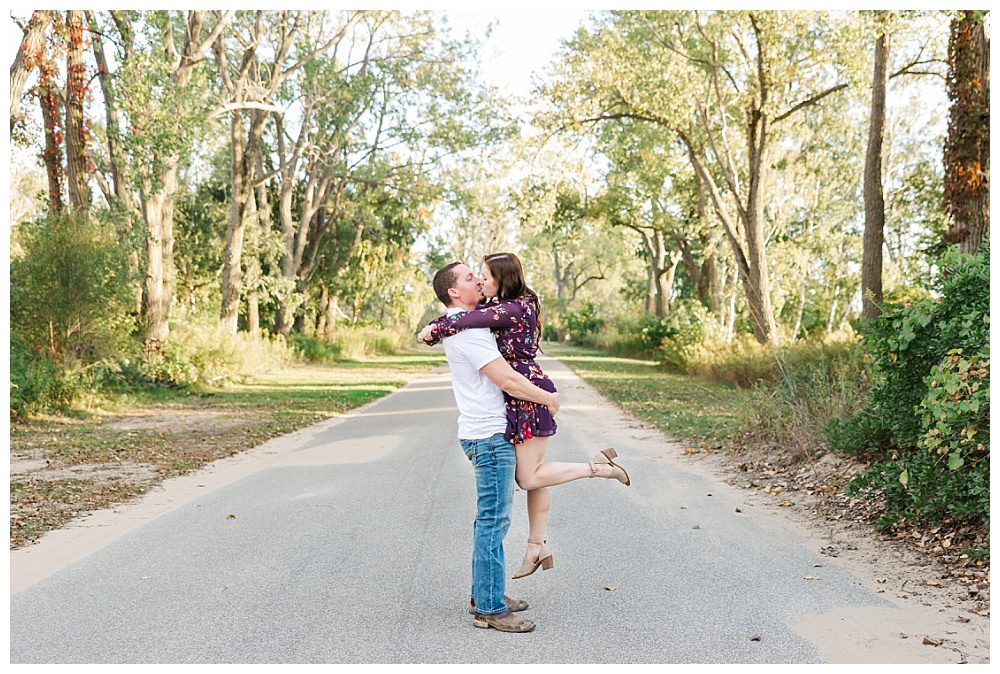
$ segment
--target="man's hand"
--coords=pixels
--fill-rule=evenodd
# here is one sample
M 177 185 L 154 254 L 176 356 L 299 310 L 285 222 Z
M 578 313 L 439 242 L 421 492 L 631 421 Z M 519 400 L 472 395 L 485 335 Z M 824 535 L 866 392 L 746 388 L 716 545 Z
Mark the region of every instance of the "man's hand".
M 548 407 L 553 415 L 559 408 L 559 401 L 558 394 L 550 392 L 535 385 L 527 378 L 516 371 L 500 356 L 479 369 L 484 375 L 505 392 L 515 398 L 528 401 Z
M 418 335 L 418 339 L 426 344 L 431 338 L 432 334 L 433 324 L 429 324 L 423 328 Z
M 553 401 L 546 405 L 552 417 L 554 418 L 560 408 L 559 395 L 558 393 L 552 393 Z

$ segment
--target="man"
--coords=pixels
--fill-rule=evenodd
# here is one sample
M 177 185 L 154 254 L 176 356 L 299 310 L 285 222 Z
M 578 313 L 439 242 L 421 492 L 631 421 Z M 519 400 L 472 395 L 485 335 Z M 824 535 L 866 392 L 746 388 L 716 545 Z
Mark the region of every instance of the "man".
M 454 394 L 459 411 L 458 436 L 463 450 L 475 467 L 477 498 L 472 568 L 472 598 L 470 604 L 474 626 L 482 628 L 491 627 L 504 632 L 528 632 L 535 628 L 534 622 L 513 614 L 528 608 L 527 603 L 506 596 L 503 540 L 509 528 L 516 462 L 514 446 L 505 439 L 506 421 L 503 391 L 514 397 L 548 406 L 554 416 L 559 406 L 558 395 L 537 387 L 510 367 L 500 354 L 494 338 L 488 329 L 470 329 L 444 339 L 444 347 L 450 368 Z M 439 270 L 433 280 L 435 294 L 447 308 L 448 315 L 473 309 L 482 298 L 482 282 L 466 264 L 455 262 Z

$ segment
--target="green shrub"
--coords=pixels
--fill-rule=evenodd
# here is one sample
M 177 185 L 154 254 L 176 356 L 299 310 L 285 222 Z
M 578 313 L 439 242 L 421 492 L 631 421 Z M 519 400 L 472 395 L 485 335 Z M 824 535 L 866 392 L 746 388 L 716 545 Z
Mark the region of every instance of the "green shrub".
M 559 315 L 559 322 L 564 333 L 568 334 L 571 342 L 580 344 L 587 341 L 602 330 L 605 326 L 605 321 L 596 315 L 596 308 L 592 302 L 584 301 L 580 309 L 563 311 Z
M 312 363 L 334 363 L 342 359 L 341 347 L 337 344 L 322 339 L 300 334 L 293 334 L 291 341 L 293 348 L 300 359 Z
M 915 411 L 929 388 L 925 380 L 933 368 L 943 361 L 950 350 L 959 349 L 968 354 L 988 354 L 989 330 L 989 251 L 984 245 L 976 256 L 967 256 L 951 250 L 942 261 L 943 272 L 934 284 L 941 296 L 900 307 L 887 307 L 884 315 L 870 324 L 862 339 L 872 383 L 867 405 L 856 417 L 841 421 L 836 434 L 836 448 L 848 452 L 885 452 L 916 447 L 923 432 L 922 418 Z
M 964 356 L 961 349 L 954 349 L 949 352 L 944 361 L 933 369 L 930 376 L 926 378 L 927 393 L 918 408 L 924 433 L 919 444 L 925 449 L 941 456 L 950 470 L 958 470 L 968 461 L 979 463 L 988 458 L 989 434 L 989 360 L 982 355 Z
M 416 345 L 412 336 L 401 331 L 374 325 L 345 326 L 338 326 L 331 341 L 307 335 L 293 335 L 292 343 L 298 357 L 308 362 L 334 363 L 346 360 L 361 360 L 375 356 L 396 354 Z
M 803 342 L 776 351 L 778 365 L 775 378 L 760 378 L 741 409 L 741 431 L 758 439 L 794 449 L 800 458 L 821 455 L 830 447 L 823 429 L 832 419 L 855 413 L 865 398 L 865 381 L 860 353 L 856 345 L 849 342 L 819 343 Z
M 85 220 L 60 214 L 41 221 L 21 224 L 15 234 L 24 254 L 11 260 L 11 323 L 31 348 L 42 348 L 53 361 L 65 358 L 91 363 L 128 351 L 134 344 L 135 315 L 134 298 L 125 266 L 125 250 L 118 243 L 113 226 L 96 218 Z
M 341 359 L 359 360 L 374 356 L 395 354 L 415 345 L 414 337 L 401 331 L 377 326 L 350 327 L 341 325 L 337 330 L 332 341 L 334 347 L 340 349 Z
M 50 390 L 58 376 L 57 366 L 41 354 L 39 350 L 31 351 L 21 336 L 13 331 L 10 336 L 10 414 L 12 418 L 23 419 L 47 408 L 50 403 Z
M 864 452 L 881 461 L 849 485 L 848 492 L 881 491 L 885 497 L 885 514 L 879 525 L 886 528 L 905 518 L 939 521 L 947 516 L 978 523 L 988 522 L 989 512 L 989 255 L 987 244 L 973 257 L 950 251 L 943 260 L 943 272 L 936 285 L 941 296 L 889 311 L 870 328 L 863 341 L 874 383 L 862 413 L 830 425 L 830 439 L 837 447 L 849 452 Z
M 282 368 L 295 361 L 295 354 L 281 336 L 257 338 L 245 333 L 229 335 L 217 324 L 199 322 L 194 321 L 173 326 L 161 351 L 147 357 L 142 366 L 144 374 L 159 382 L 182 386 L 200 383 L 215 383 L 242 380 L 254 375 Z

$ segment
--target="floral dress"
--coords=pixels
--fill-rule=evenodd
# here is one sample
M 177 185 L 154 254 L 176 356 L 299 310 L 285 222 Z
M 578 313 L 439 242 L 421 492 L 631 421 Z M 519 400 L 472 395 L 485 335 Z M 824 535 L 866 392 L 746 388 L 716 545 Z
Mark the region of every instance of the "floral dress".
M 538 349 L 536 338 L 537 315 L 532 299 L 523 296 L 513 300 L 499 301 L 495 299 L 479 306 L 474 310 L 437 318 L 432 323 L 432 333 L 428 343 L 433 345 L 445 337 L 452 336 L 463 330 L 473 328 L 490 328 L 495 338 L 499 351 L 511 367 L 538 387 L 550 392 L 556 392 L 555 386 L 535 361 Z M 508 441 L 517 444 L 534 437 L 555 436 L 557 425 L 546 406 L 515 398 L 504 392 L 507 423 L 505 436 Z

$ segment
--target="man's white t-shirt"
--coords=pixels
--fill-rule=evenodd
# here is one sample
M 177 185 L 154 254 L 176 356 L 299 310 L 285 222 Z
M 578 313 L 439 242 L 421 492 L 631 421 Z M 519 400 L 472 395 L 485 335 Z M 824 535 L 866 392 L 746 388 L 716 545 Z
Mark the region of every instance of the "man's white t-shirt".
M 444 349 L 449 363 L 454 394 L 459 411 L 458 426 L 458 438 L 465 440 L 484 439 L 506 430 L 505 404 L 502 390 L 480 372 L 481 368 L 501 356 L 494 338 L 489 328 L 465 330 L 443 340 Z M 448 316 L 462 311 L 457 308 L 448 308 Z

